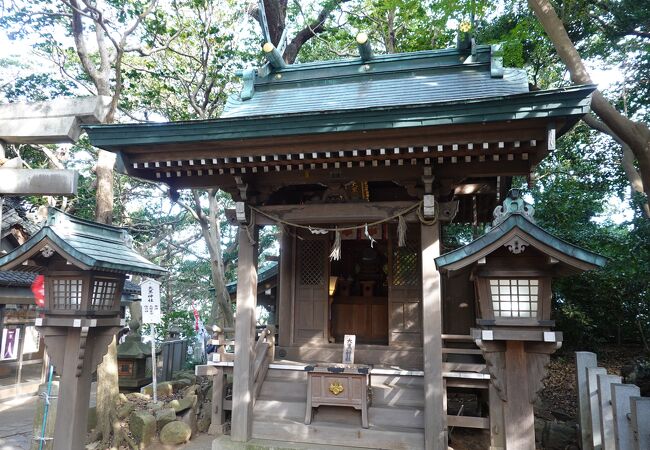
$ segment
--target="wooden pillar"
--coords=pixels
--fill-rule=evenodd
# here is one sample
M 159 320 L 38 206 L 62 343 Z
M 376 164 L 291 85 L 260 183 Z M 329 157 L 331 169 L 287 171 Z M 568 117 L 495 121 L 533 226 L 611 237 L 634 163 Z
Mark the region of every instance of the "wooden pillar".
M 246 442 L 251 438 L 252 422 L 253 352 L 255 337 L 255 322 L 257 279 L 257 227 L 252 229 L 249 236 L 246 226 L 240 225 L 239 230 L 239 240 L 235 332 L 235 357 L 233 373 L 232 415 L 231 428 L 231 437 L 234 442 Z M 255 242 L 251 243 L 251 237 Z
M 278 309 L 277 313 L 279 329 L 278 333 L 280 346 L 287 346 L 291 345 L 293 332 L 292 307 L 292 301 L 293 279 L 292 275 L 293 271 L 293 237 L 285 230 L 281 228 L 280 247 L 280 256 L 278 278 Z
M 90 358 L 84 360 L 83 355 L 84 350 L 80 345 L 82 328 L 68 328 L 65 340 L 65 349 L 63 362 L 61 370 L 56 370 L 61 374 L 61 378 L 57 406 L 57 419 L 55 425 L 53 445 L 53 450 L 80 450 L 85 448 L 92 372 Z M 91 355 L 94 349 L 93 340 L 89 339 L 84 349 Z M 80 374 L 77 372 L 80 361 L 82 365 Z
M 490 430 L 490 450 L 505 450 L 505 427 L 503 415 L 503 403 L 497 390 L 491 382 L 489 385 L 489 408 Z
M 447 450 L 447 413 L 444 403 L 445 394 L 444 390 L 442 354 L 442 294 L 440 274 L 437 270 L 433 259 L 440 255 L 440 228 L 438 223 L 432 226 L 421 225 L 422 277 L 422 318 L 424 370 L 425 406 L 425 450 Z
M 534 414 L 529 392 L 532 387 L 528 384 L 529 374 L 529 367 L 523 341 L 506 341 L 506 389 L 508 397 L 507 405 L 504 409 L 504 418 L 506 433 L 506 450 L 535 450 Z

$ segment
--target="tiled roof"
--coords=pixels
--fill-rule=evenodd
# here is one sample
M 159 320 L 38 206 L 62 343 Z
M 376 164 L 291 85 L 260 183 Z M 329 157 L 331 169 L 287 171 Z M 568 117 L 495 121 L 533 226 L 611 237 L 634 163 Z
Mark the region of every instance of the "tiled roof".
M 529 92 L 527 74 L 523 69 L 501 69 L 494 73 L 494 57 L 490 46 L 477 46 L 473 52 L 451 49 L 374 56 L 370 61 L 354 59 L 291 65 L 279 70 L 271 70 L 263 76 L 258 75 L 253 82 L 252 96 L 239 94 L 230 97 L 221 117 L 246 117 L 293 113 L 350 110 L 385 107 L 409 106 L 503 96 Z
M 50 207 L 47 223 L 41 230 L 22 245 L 0 259 L 0 269 L 4 266 L 10 269 L 23 262 L 47 244 L 61 253 L 70 261 L 82 267 L 115 272 L 157 276 L 164 274 L 166 270 L 150 262 L 131 248 L 130 238 L 125 229 L 83 220 Z

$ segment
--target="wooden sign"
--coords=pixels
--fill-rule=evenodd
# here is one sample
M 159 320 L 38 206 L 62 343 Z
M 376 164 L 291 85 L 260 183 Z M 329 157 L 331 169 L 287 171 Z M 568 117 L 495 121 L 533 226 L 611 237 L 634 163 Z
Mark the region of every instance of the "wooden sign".
M 356 340 L 356 335 L 344 335 L 344 345 L 342 363 L 345 365 L 354 365 L 354 355 Z
M 146 279 L 141 284 L 142 321 L 143 324 L 156 324 L 161 322 L 160 295 L 160 284 L 158 281 L 151 279 Z

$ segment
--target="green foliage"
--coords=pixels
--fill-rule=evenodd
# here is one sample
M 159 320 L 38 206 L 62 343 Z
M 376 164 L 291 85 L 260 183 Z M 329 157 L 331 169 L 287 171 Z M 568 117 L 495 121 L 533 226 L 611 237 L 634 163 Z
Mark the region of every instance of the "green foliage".
M 614 222 L 608 218 L 612 212 L 608 210 L 608 200 L 620 203 L 617 209 L 625 206 L 624 202 L 627 183 L 617 162 L 618 154 L 615 146 L 584 126 L 579 126 L 561 141 L 558 150 L 547 157 L 538 167 L 536 185 L 530 192 L 535 201 L 535 216 L 539 225 L 568 241 L 606 256 L 610 260 L 604 269 L 556 281 L 554 285 L 554 308 L 559 329 L 564 331 L 566 346 L 570 348 L 593 348 L 600 342 L 640 342 L 642 333 L 650 331 L 650 222 L 640 217 L 640 209 L 630 222 Z

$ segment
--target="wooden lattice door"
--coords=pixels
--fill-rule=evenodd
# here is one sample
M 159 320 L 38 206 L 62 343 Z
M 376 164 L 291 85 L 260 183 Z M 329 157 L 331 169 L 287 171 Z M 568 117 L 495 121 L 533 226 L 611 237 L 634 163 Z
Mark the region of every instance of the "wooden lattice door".
M 306 235 L 297 241 L 295 295 L 294 338 L 295 342 L 327 342 L 328 271 L 327 256 L 328 242 L 325 236 L 318 236 Z
M 422 346 L 422 325 L 421 257 L 419 235 L 408 237 L 405 247 L 398 247 L 396 239 L 391 239 L 389 280 L 389 340 L 390 344 L 404 343 L 418 346 Z

